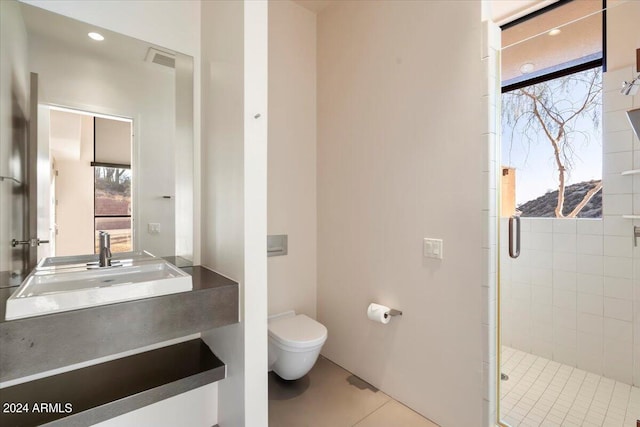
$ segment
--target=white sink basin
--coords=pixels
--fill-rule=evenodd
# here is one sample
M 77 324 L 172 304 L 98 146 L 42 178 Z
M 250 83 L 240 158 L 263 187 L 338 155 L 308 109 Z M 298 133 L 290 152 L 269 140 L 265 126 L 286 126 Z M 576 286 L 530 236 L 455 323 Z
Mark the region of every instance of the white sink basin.
M 36 266 L 36 271 L 48 271 L 60 269 L 65 269 L 79 267 L 84 267 L 93 264 L 97 265 L 99 258 L 98 254 L 88 254 L 86 255 L 79 255 L 52 257 L 43 258 Z M 132 252 L 122 252 L 113 254 L 112 259 L 112 264 L 130 264 L 135 261 L 158 260 L 158 258 L 146 251 L 136 251 Z
M 134 261 L 122 266 L 97 269 L 89 269 L 85 266 L 45 271 L 34 270 L 6 302 L 6 320 L 10 320 L 84 308 L 112 303 L 158 296 L 188 291 L 192 289 L 192 281 L 191 276 L 162 259 L 157 258 L 154 260 Z

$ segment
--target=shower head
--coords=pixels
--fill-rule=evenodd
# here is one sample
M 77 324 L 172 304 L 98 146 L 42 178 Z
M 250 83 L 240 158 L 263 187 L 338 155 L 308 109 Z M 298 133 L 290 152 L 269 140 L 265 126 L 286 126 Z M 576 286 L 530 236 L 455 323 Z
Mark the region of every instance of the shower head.
M 640 75 L 637 76 L 639 77 L 637 77 L 630 82 L 624 81 L 622 84 L 621 92 L 624 96 L 625 95 L 635 96 L 640 88 Z

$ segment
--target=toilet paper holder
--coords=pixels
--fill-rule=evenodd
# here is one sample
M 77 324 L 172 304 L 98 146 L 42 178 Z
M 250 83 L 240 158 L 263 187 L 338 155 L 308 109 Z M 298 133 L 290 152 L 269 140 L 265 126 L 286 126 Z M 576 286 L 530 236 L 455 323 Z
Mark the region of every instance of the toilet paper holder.
M 402 311 L 395 309 L 390 309 L 388 313 L 385 313 L 385 317 L 390 316 L 399 316 L 403 314 Z

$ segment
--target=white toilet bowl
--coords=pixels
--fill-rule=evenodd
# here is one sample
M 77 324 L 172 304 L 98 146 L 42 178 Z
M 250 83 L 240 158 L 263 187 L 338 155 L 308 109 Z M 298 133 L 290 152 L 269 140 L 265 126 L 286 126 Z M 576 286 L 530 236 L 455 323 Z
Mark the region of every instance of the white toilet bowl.
M 294 380 L 300 378 L 310 371 L 317 359 L 321 349 L 327 338 L 327 330 L 325 326 L 303 314 L 297 315 L 293 311 L 270 317 L 268 323 L 268 337 L 269 371 L 273 370 L 277 375 L 286 380 Z

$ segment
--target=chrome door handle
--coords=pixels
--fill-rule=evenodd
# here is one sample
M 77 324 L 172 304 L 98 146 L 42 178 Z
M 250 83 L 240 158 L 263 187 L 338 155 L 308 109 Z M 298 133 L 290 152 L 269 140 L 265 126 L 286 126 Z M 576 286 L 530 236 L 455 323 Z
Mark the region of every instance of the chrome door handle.
M 27 245 L 31 244 L 31 241 L 29 240 L 25 240 L 23 241 L 15 239 L 12 239 L 11 246 L 14 247 L 18 246 L 19 245 Z
M 508 245 L 509 247 L 509 254 L 511 258 L 518 258 L 520 254 L 520 217 L 515 215 L 509 218 L 509 241 Z M 514 223 L 515 223 L 517 230 L 515 233 L 515 249 L 514 246 Z
M 49 240 L 42 240 L 38 238 L 31 238 L 33 239 L 26 240 L 22 240 L 12 239 L 11 246 L 15 247 L 19 245 L 30 245 L 31 247 L 35 247 L 40 245 L 42 243 L 49 243 Z

